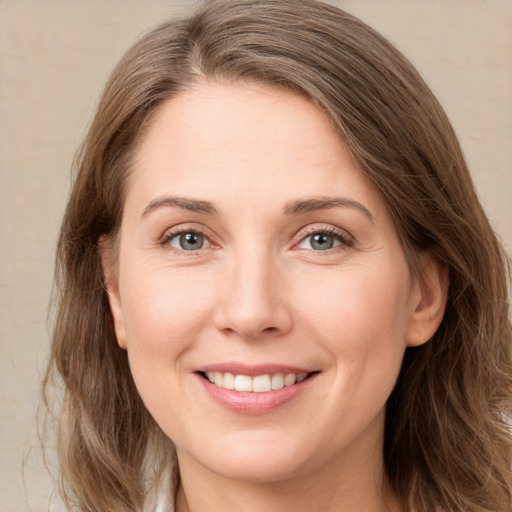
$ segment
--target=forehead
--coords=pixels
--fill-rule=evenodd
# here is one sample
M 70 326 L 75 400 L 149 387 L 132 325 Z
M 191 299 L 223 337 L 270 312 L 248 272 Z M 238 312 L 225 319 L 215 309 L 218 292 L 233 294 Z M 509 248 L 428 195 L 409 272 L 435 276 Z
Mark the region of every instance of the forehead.
M 307 98 L 279 88 L 256 84 L 201 84 L 167 101 L 156 114 L 145 133 L 136 156 L 129 187 L 147 196 L 147 201 L 164 193 L 177 193 L 199 197 L 220 190 L 224 198 L 233 196 L 248 201 L 250 194 L 272 196 L 284 202 L 306 195 L 330 195 L 333 188 L 340 187 L 371 202 L 375 201 L 375 187 L 362 173 L 328 117 Z
M 276 149 L 285 138 L 288 147 L 295 142 L 296 148 L 310 149 L 317 147 L 320 153 L 323 149 L 317 145 L 321 138 L 327 144 L 335 144 L 342 148 L 343 143 L 326 115 L 308 98 L 281 88 L 256 83 L 218 84 L 200 83 L 168 100 L 159 108 L 146 130 L 141 142 L 139 153 L 148 158 L 165 136 L 167 144 L 172 144 L 172 139 L 192 140 L 196 150 L 209 149 L 213 151 L 221 148 L 242 146 L 248 148 L 262 145 Z M 190 148 L 186 145 L 181 147 L 185 150 Z M 274 150 L 273 159 L 278 154 Z M 320 132 L 323 137 L 316 137 Z

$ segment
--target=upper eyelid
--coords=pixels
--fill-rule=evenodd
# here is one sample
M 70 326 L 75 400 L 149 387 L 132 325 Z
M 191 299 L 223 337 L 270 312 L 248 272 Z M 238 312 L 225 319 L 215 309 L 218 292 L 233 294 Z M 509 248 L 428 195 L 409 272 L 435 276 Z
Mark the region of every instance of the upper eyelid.
M 327 233 L 339 236 L 342 240 L 354 242 L 355 238 L 352 234 L 345 229 L 335 226 L 331 224 L 324 224 L 316 223 L 306 226 L 300 230 L 299 230 L 295 238 L 296 239 L 295 243 L 302 241 L 303 239 L 316 233 Z
M 196 223 L 184 223 L 165 229 L 161 236 L 159 238 L 159 243 L 164 243 L 177 236 L 183 233 L 191 232 L 200 234 L 204 236 L 211 242 L 209 243 L 216 243 L 213 241 L 216 237 L 215 234 L 209 229 L 204 226 L 196 227 Z

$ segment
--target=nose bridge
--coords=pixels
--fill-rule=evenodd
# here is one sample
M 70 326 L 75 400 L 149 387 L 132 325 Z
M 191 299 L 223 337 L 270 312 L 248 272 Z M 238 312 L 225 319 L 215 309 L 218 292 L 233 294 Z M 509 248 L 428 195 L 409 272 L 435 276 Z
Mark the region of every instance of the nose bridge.
M 218 327 L 225 331 L 236 332 L 244 338 L 253 338 L 286 333 L 291 327 L 291 315 L 285 302 L 284 283 L 285 276 L 277 258 L 268 247 L 255 246 L 255 244 L 248 244 L 233 251 L 229 259 L 228 272 L 224 293 L 225 298 L 221 307 Z

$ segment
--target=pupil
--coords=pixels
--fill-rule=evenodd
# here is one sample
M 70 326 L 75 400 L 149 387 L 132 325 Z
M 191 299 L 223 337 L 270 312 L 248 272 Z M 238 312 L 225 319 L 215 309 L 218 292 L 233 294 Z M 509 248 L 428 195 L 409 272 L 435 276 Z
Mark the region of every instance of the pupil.
M 319 233 L 314 235 L 313 234 L 311 245 L 314 249 L 323 250 L 327 250 L 333 247 L 334 243 L 333 237 L 329 235 Z
M 203 236 L 199 234 L 195 233 L 185 233 L 180 236 L 180 244 L 183 250 L 195 250 L 201 248 L 203 244 Z

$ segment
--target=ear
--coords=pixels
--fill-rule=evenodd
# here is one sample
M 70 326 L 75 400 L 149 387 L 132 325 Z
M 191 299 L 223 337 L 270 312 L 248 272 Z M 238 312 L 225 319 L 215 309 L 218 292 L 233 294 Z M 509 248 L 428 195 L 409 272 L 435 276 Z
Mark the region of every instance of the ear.
M 111 240 L 104 236 L 99 238 L 99 249 L 103 270 L 105 287 L 108 295 L 108 298 L 118 344 L 121 348 L 126 350 L 126 336 L 122 304 L 119 289 L 119 284 L 114 253 Z
M 442 321 L 445 312 L 448 294 L 449 282 L 448 266 L 440 261 L 431 253 L 422 253 L 419 258 L 420 262 L 420 271 L 413 284 L 411 314 L 407 332 L 407 346 L 419 346 L 430 340 L 437 330 Z

